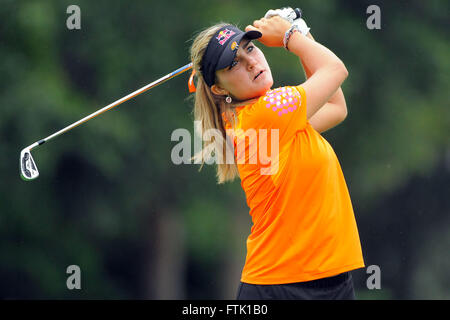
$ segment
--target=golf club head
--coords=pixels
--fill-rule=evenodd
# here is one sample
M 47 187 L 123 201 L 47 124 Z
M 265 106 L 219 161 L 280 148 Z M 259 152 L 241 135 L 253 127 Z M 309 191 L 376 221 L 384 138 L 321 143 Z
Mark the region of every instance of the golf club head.
M 39 176 L 39 173 L 36 165 L 29 149 L 26 148 L 21 151 L 20 158 L 20 166 L 21 176 L 23 180 L 27 181 L 35 179 Z

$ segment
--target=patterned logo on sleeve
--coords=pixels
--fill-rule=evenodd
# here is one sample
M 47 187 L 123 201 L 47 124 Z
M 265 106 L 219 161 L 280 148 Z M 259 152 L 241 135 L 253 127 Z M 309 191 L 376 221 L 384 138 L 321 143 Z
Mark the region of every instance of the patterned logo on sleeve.
M 278 114 L 278 116 L 282 116 L 291 112 L 295 111 L 301 104 L 301 97 L 297 90 L 290 87 L 284 87 L 271 90 L 269 90 L 263 100 L 265 102 L 265 106 Z

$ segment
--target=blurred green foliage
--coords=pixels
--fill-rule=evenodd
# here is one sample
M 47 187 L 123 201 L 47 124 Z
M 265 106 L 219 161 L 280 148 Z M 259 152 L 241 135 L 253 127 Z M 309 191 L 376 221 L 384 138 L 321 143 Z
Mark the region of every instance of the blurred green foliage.
M 19 178 L 18 161 L 21 149 L 189 62 L 189 46 L 196 32 L 218 21 L 228 21 L 243 28 L 262 16 L 268 9 L 286 6 L 300 6 L 315 38 L 336 53 L 345 62 L 350 74 L 343 87 L 350 113 L 344 123 L 323 135 L 333 146 L 340 160 L 353 201 L 367 265 L 378 264 L 382 272 L 382 290 L 376 293 L 366 289 L 364 269 L 353 273 L 358 296 L 362 298 L 449 298 L 450 278 L 448 257 L 450 224 L 448 195 L 450 190 L 449 97 L 450 52 L 448 15 L 449 1 L 305 1 L 301 3 L 278 1 L 59 1 L 24 1 L 2 0 L 0 6 L 0 262 L 0 297 L 6 299 L 87 299 L 174 298 L 233 298 L 245 256 L 245 239 L 250 231 L 251 222 L 239 182 L 217 187 L 213 167 L 206 167 L 199 173 L 196 165 L 174 165 L 170 159 L 172 130 L 184 127 L 193 132 L 192 103 L 187 98 L 187 75 L 182 75 L 130 101 L 36 150 L 33 154 L 41 175 L 36 181 L 26 183 Z M 297 58 L 281 48 L 263 48 L 274 75 L 275 86 L 300 83 L 305 79 Z M 65 269 L 72 264 L 79 265 L 82 271 L 82 290 L 67 290 Z M 172 286 L 176 292 L 163 294 L 158 285 L 172 276 L 163 268 L 176 260 L 179 283 Z M 368 30 L 366 8 L 373 3 L 381 8 L 381 30 Z M 81 30 L 67 30 L 67 6 L 77 4 L 81 10 Z M 166 236 L 159 230 L 167 214 L 180 223 L 179 232 L 169 230 Z M 177 257 L 160 258 L 172 242 Z

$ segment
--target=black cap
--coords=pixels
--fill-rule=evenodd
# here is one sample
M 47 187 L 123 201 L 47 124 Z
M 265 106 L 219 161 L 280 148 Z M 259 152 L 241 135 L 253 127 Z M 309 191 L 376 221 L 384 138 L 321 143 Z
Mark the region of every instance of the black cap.
M 216 71 L 230 66 L 235 58 L 240 42 L 244 37 L 251 40 L 260 38 L 263 35 L 258 31 L 250 31 L 244 32 L 232 25 L 226 25 L 218 30 L 214 35 L 209 42 L 203 57 L 201 65 L 201 72 L 207 85 L 211 87 L 215 82 L 215 73 Z

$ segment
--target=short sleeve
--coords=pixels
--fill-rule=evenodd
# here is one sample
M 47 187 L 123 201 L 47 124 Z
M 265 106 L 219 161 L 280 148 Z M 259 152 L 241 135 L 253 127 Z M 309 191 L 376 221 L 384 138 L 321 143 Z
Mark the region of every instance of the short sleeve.
M 267 91 L 263 97 L 259 98 L 258 102 L 248 109 L 248 116 L 244 118 L 244 122 L 243 129 L 253 128 L 254 129 L 262 128 L 269 129 L 278 129 L 280 138 L 290 138 L 298 131 L 304 130 L 306 126 L 306 98 L 304 89 L 300 86 L 287 86 Z

